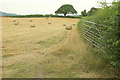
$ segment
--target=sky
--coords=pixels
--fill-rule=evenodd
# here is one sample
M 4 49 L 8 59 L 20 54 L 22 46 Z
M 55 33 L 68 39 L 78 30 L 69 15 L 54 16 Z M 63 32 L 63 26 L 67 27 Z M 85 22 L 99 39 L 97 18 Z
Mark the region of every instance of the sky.
M 1 5 L 0 7 L 0 11 L 11 13 L 14 13 L 22 15 L 33 14 L 55 14 L 54 12 L 64 4 L 69 4 L 73 5 L 73 6 L 77 11 L 79 16 L 81 14 L 81 10 L 82 12 L 85 8 L 88 12 L 92 7 L 96 7 L 96 8 L 100 7 L 98 3 L 97 2 L 102 0 L 1 0 L 0 5 Z M 114 0 L 105 0 L 110 3 Z

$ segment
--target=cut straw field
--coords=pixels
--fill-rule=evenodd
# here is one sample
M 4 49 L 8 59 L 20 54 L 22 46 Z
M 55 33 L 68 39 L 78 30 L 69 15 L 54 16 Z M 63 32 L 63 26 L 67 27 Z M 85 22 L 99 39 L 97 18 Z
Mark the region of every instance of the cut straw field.
M 79 19 L 63 18 L 48 18 L 50 19 L 42 18 L 32 18 L 32 21 L 28 21 L 31 19 L 29 18 L 16 18 L 16 19 L 19 23 L 15 25 L 12 18 L 7 17 L 3 17 L 2 20 L 2 56 L 3 58 L 2 63 L 3 77 L 6 78 L 31 78 L 40 77 L 38 78 L 44 77 L 65 78 L 69 77 L 86 78 L 101 78 L 112 77 L 108 73 L 106 66 L 104 66 L 104 62 L 105 63 L 100 54 L 96 54 L 93 52 L 97 49 L 93 49 L 92 46 L 86 41 L 85 43 L 82 38 L 81 34 L 78 33 L 77 29 L 77 25 L 73 26 L 73 27 L 72 31 L 66 31 L 65 26 L 62 25 L 65 24 L 78 24 L 76 23 L 80 20 Z

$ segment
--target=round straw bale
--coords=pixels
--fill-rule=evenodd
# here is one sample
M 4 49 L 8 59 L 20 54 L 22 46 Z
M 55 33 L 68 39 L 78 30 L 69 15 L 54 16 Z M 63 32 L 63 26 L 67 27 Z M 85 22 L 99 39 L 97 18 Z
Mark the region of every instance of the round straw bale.
M 14 25 L 18 25 L 20 23 L 16 21 L 15 23 L 14 21 Z
M 35 25 L 33 24 L 29 27 L 35 27 Z
M 48 22 L 48 24 L 51 24 L 51 22 Z
M 66 26 L 66 24 L 63 24 L 63 26 Z
M 72 29 L 72 25 L 68 24 L 66 26 L 66 30 L 71 30 Z
M 16 22 L 16 19 L 13 19 L 13 22 Z
M 73 27 L 74 26 L 77 24 L 73 23 Z

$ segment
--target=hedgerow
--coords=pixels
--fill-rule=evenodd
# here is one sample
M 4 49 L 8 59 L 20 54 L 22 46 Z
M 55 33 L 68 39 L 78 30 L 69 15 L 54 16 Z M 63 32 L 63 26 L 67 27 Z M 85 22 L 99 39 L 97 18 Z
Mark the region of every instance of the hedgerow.
M 118 2 L 113 2 L 111 6 L 107 6 L 101 9 L 94 14 L 95 15 L 83 17 L 81 18 L 83 19 L 79 22 L 78 27 L 80 30 L 82 26 L 83 25 L 79 25 L 82 24 L 82 20 L 86 20 L 89 21 L 100 24 L 104 25 L 104 27 L 101 27 L 103 31 L 103 40 L 106 45 L 105 47 L 106 49 L 106 53 L 109 55 L 105 56 L 105 58 L 110 59 L 110 65 L 119 69 L 118 70 L 120 69 L 120 61 L 119 63 L 120 59 L 120 10 L 119 12 L 120 6 L 120 1 Z
M 19 18 L 27 18 L 32 17 L 30 18 L 35 17 L 54 17 L 67 18 L 76 18 L 80 19 L 82 17 L 80 16 L 66 16 L 54 15 L 50 14 L 49 16 L 49 14 L 45 15 L 35 14 L 33 15 L 22 15 L 10 16 L 8 17 Z

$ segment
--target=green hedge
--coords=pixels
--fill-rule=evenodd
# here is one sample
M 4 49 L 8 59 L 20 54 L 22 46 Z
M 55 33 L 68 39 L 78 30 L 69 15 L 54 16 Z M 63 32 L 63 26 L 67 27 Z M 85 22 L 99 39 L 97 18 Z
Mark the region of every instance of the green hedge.
M 81 16 L 63 16 L 55 15 L 49 14 L 51 15 L 20 15 L 14 16 L 10 16 L 8 17 L 19 18 L 25 18 L 38 17 L 51 17 L 49 16 L 54 17 L 67 18 L 79 18 L 80 20 Z
M 22 18 L 29 17 L 46 17 L 43 15 L 19 15 L 15 16 L 9 16 L 12 17 L 24 17 Z
M 115 2 L 113 3 L 111 4 L 113 5 L 104 8 L 95 13 L 93 16 L 82 17 L 82 19 L 78 24 L 78 27 L 80 31 L 82 27 L 82 23 L 81 21 L 84 20 L 90 21 L 96 23 L 104 25 L 104 27 L 100 27 L 103 29 L 104 33 L 103 37 L 104 41 L 105 45 L 106 43 L 106 47 L 107 53 L 108 55 L 104 57 L 110 59 L 110 63 L 111 65 L 120 69 L 120 61 L 119 63 L 120 59 L 120 9 L 119 11 L 120 7 L 120 2 Z

